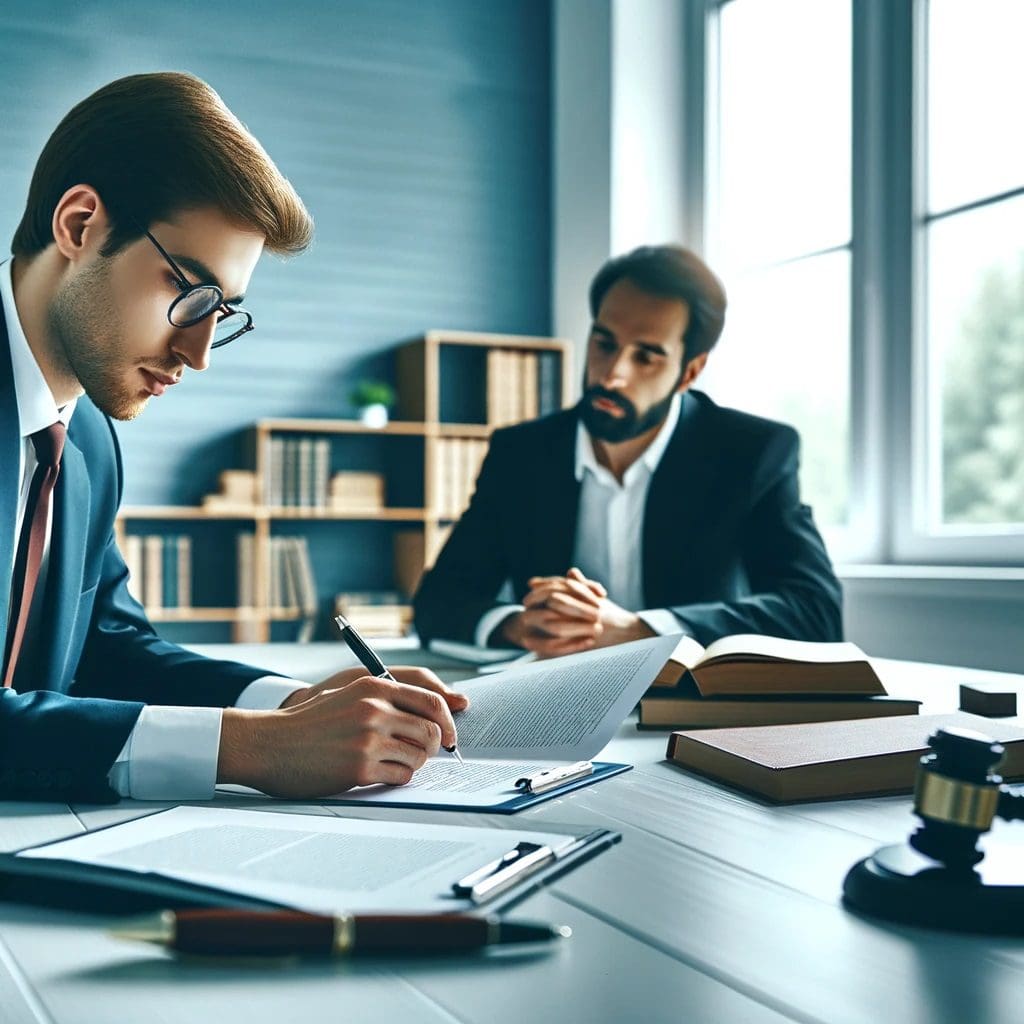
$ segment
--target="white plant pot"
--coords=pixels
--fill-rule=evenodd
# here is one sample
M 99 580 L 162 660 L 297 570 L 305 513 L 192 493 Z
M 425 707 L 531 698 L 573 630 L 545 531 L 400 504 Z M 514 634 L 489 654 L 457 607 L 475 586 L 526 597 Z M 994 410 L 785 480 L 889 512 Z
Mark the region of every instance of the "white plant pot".
M 360 420 L 364 425 L 374 428 L 382 428 L 388 425 L 388 408 L 383 404 L 378 403 L 365 406 L 361 411 L 360 416 Z

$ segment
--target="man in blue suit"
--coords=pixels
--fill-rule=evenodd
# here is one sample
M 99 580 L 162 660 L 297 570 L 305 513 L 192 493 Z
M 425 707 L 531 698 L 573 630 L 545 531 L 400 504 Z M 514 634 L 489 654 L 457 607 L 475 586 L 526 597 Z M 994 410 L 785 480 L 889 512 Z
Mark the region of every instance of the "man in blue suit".
M 239 306 L 263 247 L 284 255 L 307 246 L 313 223 L 290 184 L 211 88 L 190 75 L 163 73 L 122 78 L 82 101 L 60 123 L 39 158 L 10 260 L 0 265 L 0 508 L 0 799 L 194 799 L 211 797 L 216 781 L 251 785 L 280 796 L 314 797 L 373 782 L 404 783 L 440 746 L 456 743 L 451 711 L 466 705 L 425 669 L 398 670 L 399 683 L 344 670 L 313 687 L 242 664 L 201 658 L 159 638 L 126 588 L 127 570 L 114 540 L 113 525 L 123 486 L 121 459 L 110 419 L 131 420 L 150 400 L 180 383 L 185 370 L 206 370 L 212 350 L 253 330 L 252 317 Z
M 422 639 L 442 638 L 481 645 L 520 646 L 543 656 L 561 655 L 663 633 L 686 632 L 705 645 L 728 634 L 757 633 L 811 641 L 841 640 L 841 590 L 808 507 L 800 502 L 798 475 L 799 437 L 791 427 L 720 406 L 693 388 L 724 326 L 726 296 L 715 274 L 693 253 L 679 246 L 648 246 L 608 261 L 593 279 L 589 297 L 593 321 L 587 347 L 583 397 L 576 408 L 495 432 L 471 502 L 415 597 L 416 627 Z M 516 605 L 497 599 L 506 580 L 512 582 Z

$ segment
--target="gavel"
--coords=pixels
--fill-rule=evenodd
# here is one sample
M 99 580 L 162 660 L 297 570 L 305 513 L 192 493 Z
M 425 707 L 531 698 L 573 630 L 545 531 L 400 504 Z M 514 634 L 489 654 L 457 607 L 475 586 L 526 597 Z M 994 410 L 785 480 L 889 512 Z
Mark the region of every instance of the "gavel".
M 977 845 L 978 839 L 991 828 L 996 816 L 1005 820 L 1024 819 L 1024 797 L 1013 794 L 1002 787 L 1002 778 L 993 771 L 1003 757 L 1004 746 L 980 733 L 962 728 L 950 727 L 937 730 L 929 739 L 930 752 L 920 760 L 915 786 L 914 811 L 923 821 L 909 841 L 912 847 L 953 871 L 971 871 L 985 856 Z
M 983 863 L 986 854 L 977 845 L 998 818 L 1009 821 L 1024 819 L 1024 797 L 1010 793 L 995 770 L 1003 756 L 1004 746 L 979 732 L 953 727 L 937 730 L 929 739 L 929 750 L 918 763 L 913 808 L 921 823 L 905 843 L 882 847 L 850 868 L 842 887 L 846 905 L 875 917 L 904 924 L 997 934 L 1024 935 L 1024 865 L 1016 858 L 1002 858 L 1002 863 Z

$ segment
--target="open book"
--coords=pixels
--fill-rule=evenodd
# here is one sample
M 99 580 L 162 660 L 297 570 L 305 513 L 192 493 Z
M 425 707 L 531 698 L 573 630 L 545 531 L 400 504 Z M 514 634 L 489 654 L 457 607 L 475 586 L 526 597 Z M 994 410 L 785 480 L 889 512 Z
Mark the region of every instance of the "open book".
M 740 634 L 721 638 L 705 648 L 690 636 L 682 637 L 654 682 L 655 687 L 681 687 L 703 697 L 765 695 L 884 695 L 886 691 L 861 649 L 850 642 L 820 643 L 785 639 L 752 634 Z
M 639 728 L 719 727 L 782 724 L 897 716 L 918 714 L 920 701 L 889 697 L 863 652 L 852 643 L 812 643 L 753 635 L 738 635 L 720 639 L 705 649 L 691 637 L 683 637 L 640 705 Z

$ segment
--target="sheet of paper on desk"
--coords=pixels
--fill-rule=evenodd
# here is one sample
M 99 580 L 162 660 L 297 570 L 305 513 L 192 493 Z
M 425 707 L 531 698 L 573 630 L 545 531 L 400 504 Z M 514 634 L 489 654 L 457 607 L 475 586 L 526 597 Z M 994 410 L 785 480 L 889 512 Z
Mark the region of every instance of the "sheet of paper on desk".
M 514 780 L 561 763 L 593 759 L 606 745 L 664 665 L 678 643 L 679 636 L 663 636 L 572 656 L 536 662 L 494 675 L 470 680 L 457 687 L 471 697 L 471 707 L 456 717 L 462 765 L 444 751 L 419 770 L 408 785 L 397 787 L 375 785 L 338 794 L 339 798 L 386 803 L 414 802 L 423 804 L 490 807 L 521 795 Z M 255 792 L 238 786 L 220 786 L 218 790 L 242 795 Z
M 413 802 L 429 805 L 457 805 L 465 807 L 490 807 L 522 795 L 515 785 L 517 779 L 565 763 L 549 761 L 477 760 L 470 759 L 461 764 L 447 753 L 429 760 L 414 776 L 411 782 L 402 786 L 372 785 L 339 794 L 339 798 L 348 801 L 358 799 L 377 803 L 404 803 Z
M 361 911 L 424 912 L 451 908 L 451 884 L 525 840 L 560 850 L 574 844 L 575 837 L 559 833 L 406 823 L 214 808 L 180 807 L 22 853 L 26 857 L 57 858 L 147 871 L 269 899 L 300 909 L 317 912 Z
M 471 707 L 456 718 L 461 754 L 476 759 L 498 759 L 575 761 L 593 758 L 606 745 L 668 660 L 679 640 L 677 635 L 656 637 L 604 649 L 534 663 L 490 676 L 466 681 L 457 688 L 471 698 Z

